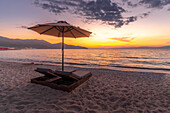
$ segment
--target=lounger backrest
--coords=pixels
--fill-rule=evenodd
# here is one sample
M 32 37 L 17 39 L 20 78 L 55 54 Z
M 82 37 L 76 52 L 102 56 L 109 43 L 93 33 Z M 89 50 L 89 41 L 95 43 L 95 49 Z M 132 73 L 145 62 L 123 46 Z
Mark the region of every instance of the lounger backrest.
M 52 70 L 50 69 L 42 68 L 38 68 L 34 71 L 43 72 L 52 72 Z
M 70 72 L 60 71 L 56 70 L 55 73 L 56 74 L 61 77 L 70 78 L 77 80 L 80 80 L 75 77 L 73 76 L 72 75 L 73 72 Z
M 92 74 L 90 73 L 92 72 L 86 71 L 76 70 L 75 72 L 71 72 L 57 71 L 56 69 L 55 73 L 60 76 L 63 77 L 61 76 L 65 77 L 70 78 L 77 80 L 80 80 Z
M 72 75 L 73 76 L 78 79 L 79 79 L 79 80 L 84 78 L 92 74 L 90 73 L 92 72 L 86 71 L 76 70 L 78 71 L 73 72 Z
M 40 73 L 45 74 L 45 76 L 47 76 L 52 77 L 57 76 L 54 72 L 53 70 L 44 68 L 38 68 L 34 70 Z

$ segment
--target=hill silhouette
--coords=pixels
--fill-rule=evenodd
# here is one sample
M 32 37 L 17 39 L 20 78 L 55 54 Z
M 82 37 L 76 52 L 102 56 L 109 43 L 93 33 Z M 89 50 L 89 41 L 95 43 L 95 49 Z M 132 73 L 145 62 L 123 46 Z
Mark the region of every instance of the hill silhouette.
M 61 47 L 62 43 L 52 44 L 48 42 L 43 40 L 31 39 L 12 39 L 0 36 L 0 47 L 13 47 L 17 49 L 31 48 L 40 49 L 61 49 Z M 85 47 L 77 46 L 64 44 L 64 48 L 67 49 L 88 49 Z
M 166 46 L 154 47 L 144 46 L 140 46 L 142 47 L 131 47 L 119 48 L 117 49 L 170 49 L 170 46 Z

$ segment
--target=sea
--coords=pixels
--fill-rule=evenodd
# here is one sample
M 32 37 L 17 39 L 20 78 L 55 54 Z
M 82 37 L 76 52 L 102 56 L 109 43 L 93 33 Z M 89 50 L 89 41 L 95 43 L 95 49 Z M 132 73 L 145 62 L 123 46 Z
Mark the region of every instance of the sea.
M 64 58 L 65 66 L 71 66 L 85 68 L 93 68 L 108 69 L 129 70 L 142 70 L 155 71 L 159 71 L 170 72 L 170 49 L 65 49 L 64 52 Z M 6 50 L 0 51 L 0 61 L 17 62 L 31 63 L 44 64 L 57 65 L 61 65 L 62 57 L 62 53 L 61 49 L 24 49 L 20 50 Z

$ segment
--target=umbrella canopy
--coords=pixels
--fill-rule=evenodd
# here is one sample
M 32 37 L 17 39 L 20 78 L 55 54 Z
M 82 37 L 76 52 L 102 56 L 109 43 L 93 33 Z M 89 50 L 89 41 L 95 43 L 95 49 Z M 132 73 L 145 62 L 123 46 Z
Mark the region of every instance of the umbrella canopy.
M 64 71 L 64 37 L 71 38 L 76 38 L 89 37 L 92 32 L 90 32 L 86 30 L 82 29 L 78 27 L 73 26 L 69 24 L 65 21 L 58 21 L 57 23 L 53 23 L 41 24 L 36 25 L 32 27 L 27 28 L 30 29 L 34 31 L 39 33 L 40 34 L 49 35 L 58 37 L 62 37 L 62 71 Z
M 33 30 L 41 34 L 49 35 L 58 37 L 62 37 L 62 33 L 64 33 L 64 37 L 70 38 L 74 38 L 89 37 L 91 33 L 91 32 L 85 30 L 78 27 L 73 26 L 69 24 L 65 21 L 60 21 L 56 23 L 55 23 L 39 24 L 29 28 L 27 28 Z

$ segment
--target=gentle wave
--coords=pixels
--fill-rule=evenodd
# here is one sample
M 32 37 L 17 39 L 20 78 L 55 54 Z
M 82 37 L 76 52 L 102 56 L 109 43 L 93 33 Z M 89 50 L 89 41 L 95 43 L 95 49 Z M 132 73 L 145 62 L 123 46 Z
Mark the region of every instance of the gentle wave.
M 126 66 L 113 66 L 113 67 L 126 68 L 139 69 L 154 70 L 159 70 L 170 71 L 170 69 L 164 68 L 151 68 L 139 67 Z
M 166 68 L 148 68 L 142 67 L 128 66 L 114 65 L 105 65 L 91 64 L 85 63 L 87 64 L 83 63 L 77 63 L 65 62 L 64 64 L 72 65 L 77 66 L 86 66 L 90 65 L 94 67 L 98 67 L 102 66 L 107 67 L 112 67 L 125 68 L 138 69 L 153 70 L 157 70 L 170 71 L 170 69 Z M 9 59 L 11 62 L 11 60 L 14 61 L 29 62 L 40 63 L 44 64 L 43 63 L 47 64 L 51 64 L 51 65 L 55 64 L 53 65 L 57 64 L 61 64 L 61 62 L 47 61 L 42 61 L 27 59 Z
M 119 58 L 123 58 L 127 59 L 125 58 L 132 59 L 159 59 L 161 58 L 157 58 L 145 57 L 116 57 Z M 170 58 L 162 58 L 165 59 L 170 59 Z
M 85 67 L 100 67 L 104 66 L 106 68 L 114 67 L 123 68 L 140 69 L 153 70 L 157 70 L 170 71 L 170 49 L 163 49 L 159 50 L 155 49 L 148 49 L 138 50 L 132 49 L 134 50 L 128 49 L 124 50 L 120 49 L 86 49 L 84 50 L 65 50 L 65 64 L 70 65 Z M 5 51 L 0 51 L 0 60 L 14 61 L 21 62 L 32 62 L 46 64 L 61 65 L 61 51 L 59 50 L 45 50 L 35 49 L 33 50 L 25 50 Z

